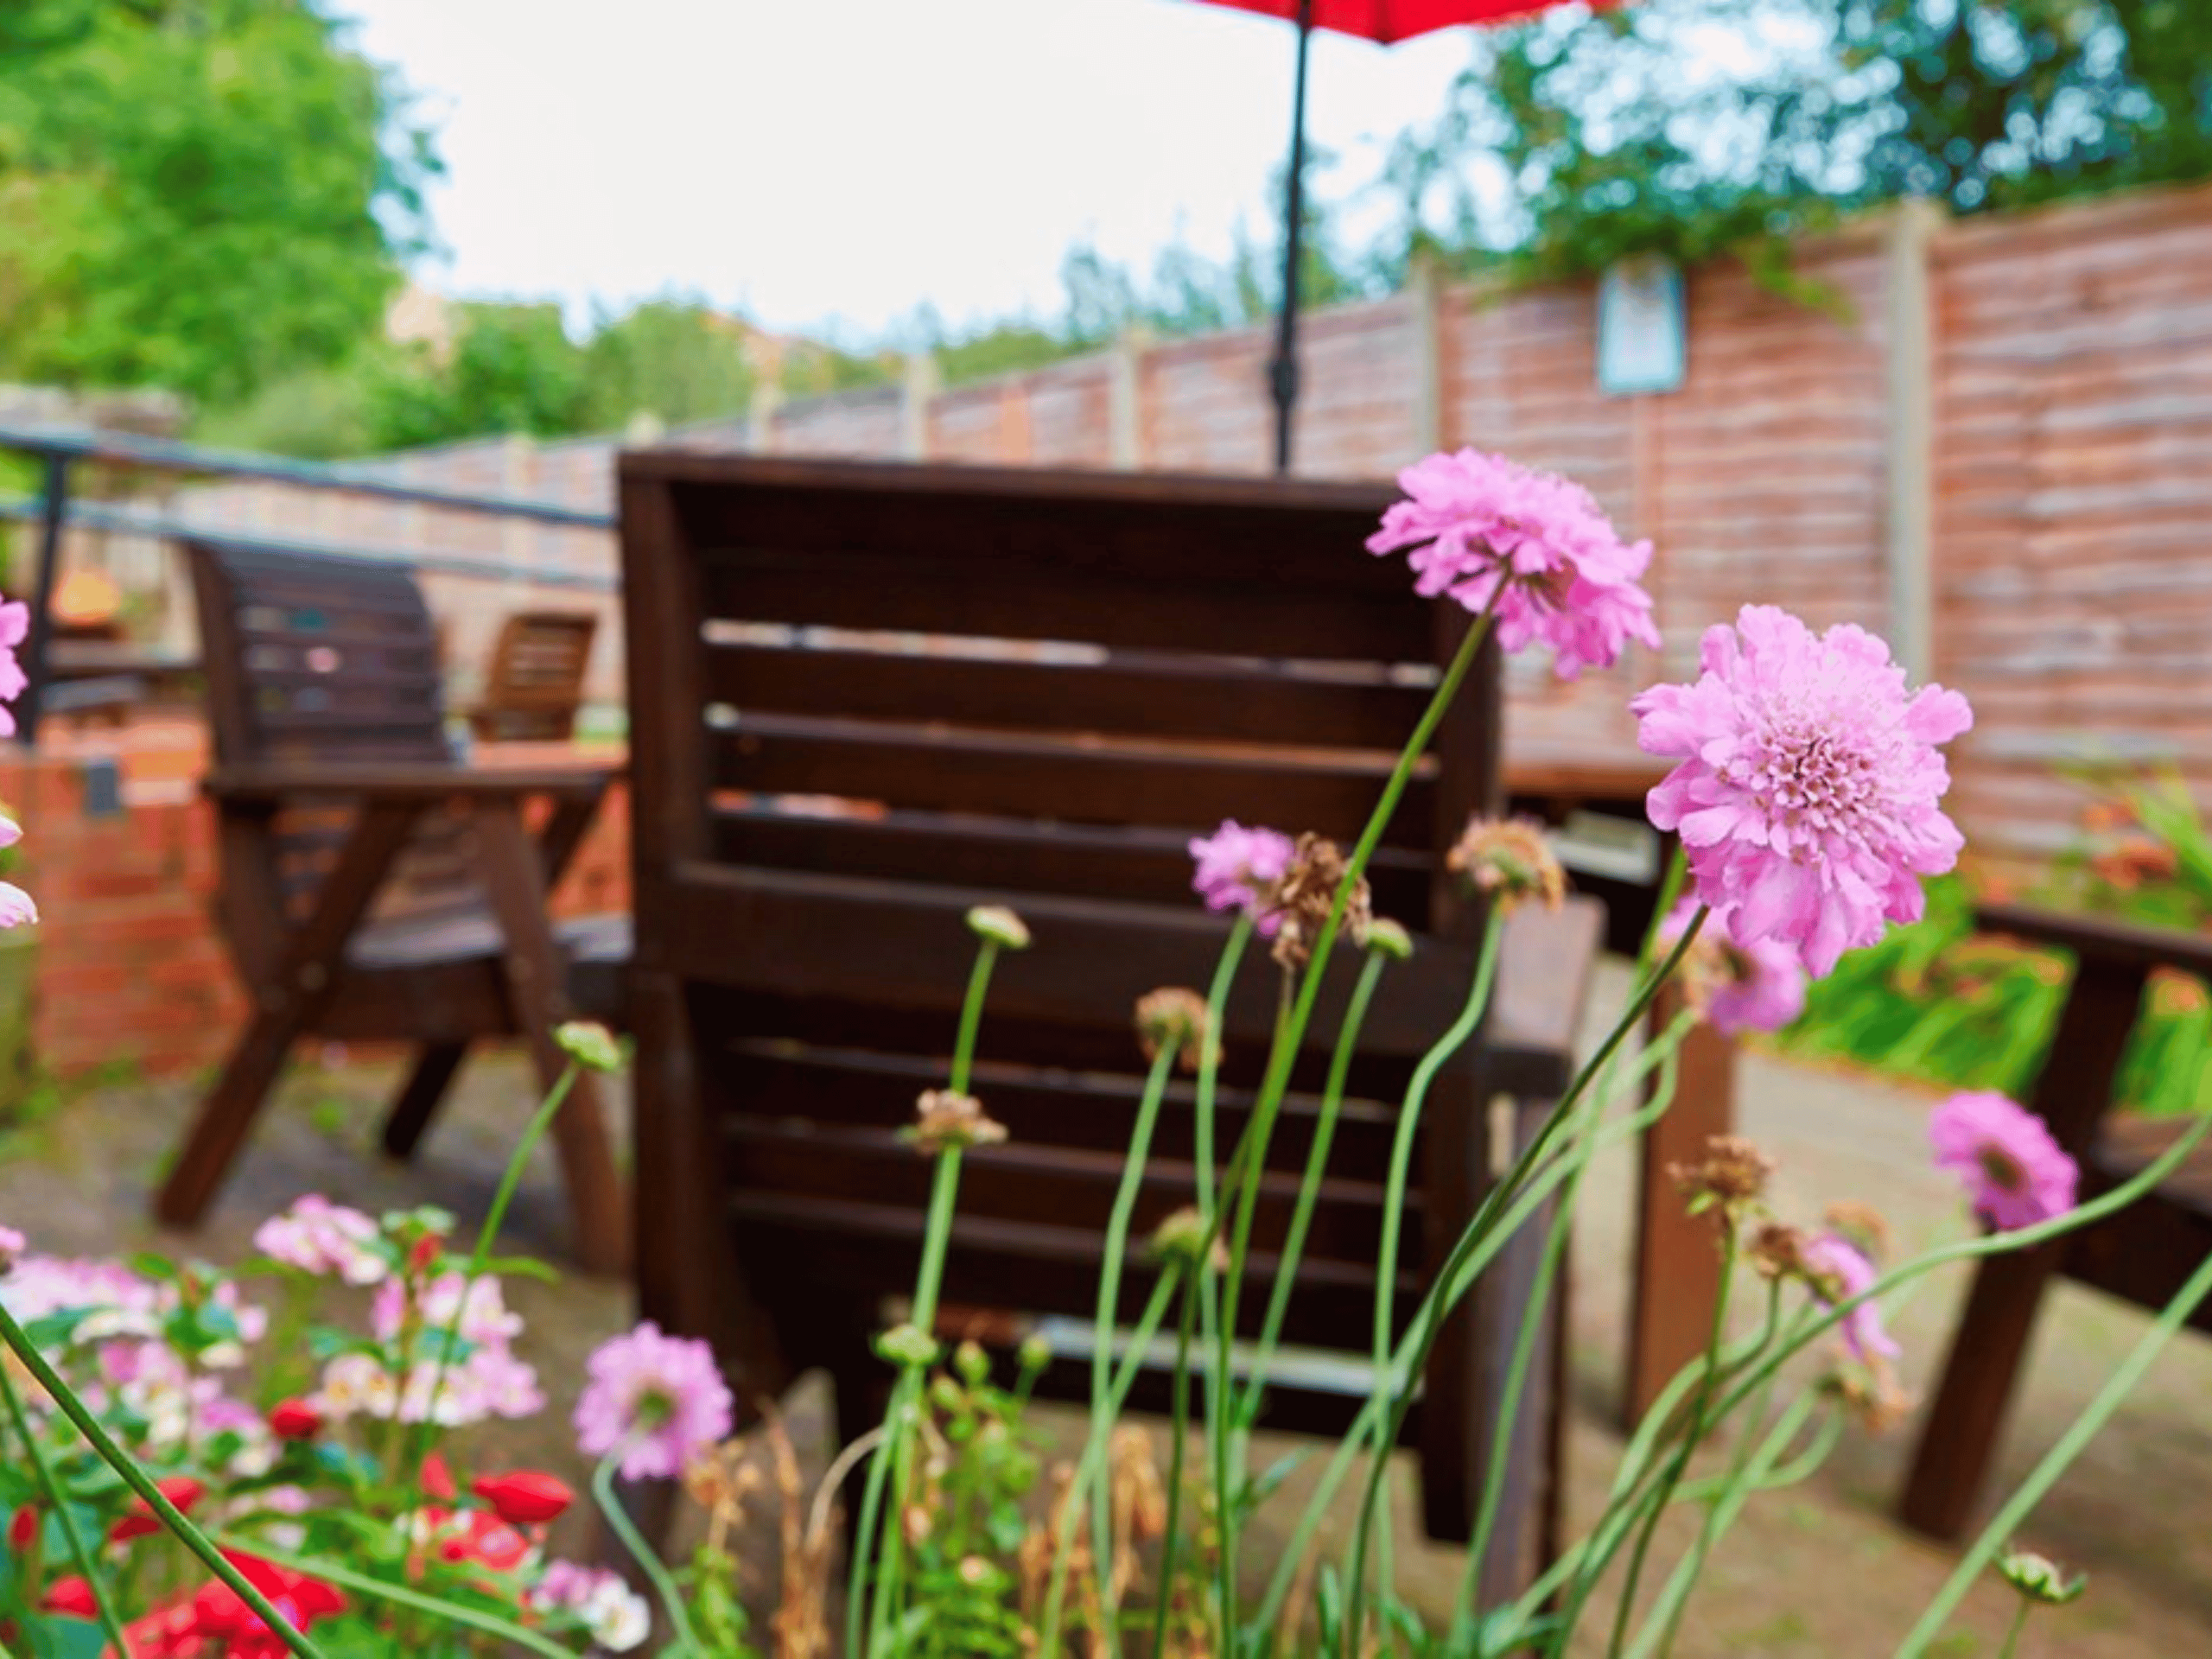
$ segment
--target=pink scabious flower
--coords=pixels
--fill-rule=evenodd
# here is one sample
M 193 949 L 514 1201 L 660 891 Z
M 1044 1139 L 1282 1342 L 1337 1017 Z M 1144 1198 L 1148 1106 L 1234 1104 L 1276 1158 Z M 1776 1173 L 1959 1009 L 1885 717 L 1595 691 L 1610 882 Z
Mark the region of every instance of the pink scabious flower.
M 1281 925 L 1281 916 L 1269 912 L 1273 889 L 1287 873 L 1296 848 L 1291 837 L 1270 828 L 1242 826 L 1234 820 L 1224 820 L 1213 836 L 1192 838 L 1187 849 L 1197 864 L 1192 884 L 1211 911 L 1243 910 L 1255 918 L 1261 933 L 1272 938 Z
M 588 1382 L 575 1410 L 574 1422 L 582 1451 L 593 1458 L 620 1452 L 620 1472 L 626 1478 L 680 1476 L 694 1457 L 728 1437 L 732 1425 L 732 1401 L 707 1343 L 670 1337 L 647 1320 L 630 1332 L 603 1343 L 588 1359 Z
M 1817 1282 L 1821 1300 L 1831 1306 L 1862 1294 L 1874 1284 L 1877 1277 L 1872 1262 L 1857 1247 L 1837 1234 L 1826 1231 L 1811 1238 L 1803 1247 L 1802 1259 L 1806 1272 Z M 1877 1306 L 1871 1300 L 1856 1304 L 1843 1318 L 1840 1326 L 1847 1348 L 1859 1362 L 1869 1365 L 1896 1357 L 1901 1350 L 1884 1328 Z
M 28 687 L 28 678 L 16 657 L 16 648 L 23 644 L 29 632 L 29 614 L 27 604 L 19 601 L 0 603 L 0 703 L 10 702 L 22 696 Z M 12 736 L 17 729 L 11 710 L 0 706 L 0 736 Z
M 366 1286 L 384 1281 L 389 1270 L 389 1260 L 376 1247 L 381 1235 L 376 1222 L 362 1212 L 333 1204 L 321 1194 L 303 1195 L 287 1211 L 264 1222 L 253 1236 L 254 1247 L 273 1261 L 313 1274 L 339 1277 L 350 1285 Z
M 1794 1022 L 1803 1013 L 1808 981 L 1796 948 L 1770 938 L 1741 946 L 1727 938 L 1725 925 L 1709 917 L 1678 969 L 1692 1004 L 1717 1032 L 1728 1036 L 1748 1031 L 1777 1031 Z M 1662 923 L 1656 938 L 1660 950 L 1670 950 L 1678 944 L 1698 906 L 1695 898 L 1684 898 Z
M 1996 1091 L 1961 1091 L 1951 1096 L 1932 1115 L 1929 1129 L 1937 1166 L 1959 1174 L 1967 1184 L 1975 1212 L 2000 1231 L 2027 1226 L 2068 1213 L 2075 1206 L 2078 1171 L 2075 1161 L 2058 1146 L 2041 1117 Z
M 1937 804 L 1950 779 L 1938 746 L 1969 728 L 1972 713 L 1963 696 L 1932 684 L 1908 696 L 1904 672 L 1880 639 L 1852 625 L 1815 634 L 1798 619 L 1772 607 L 1751 606 L 1704 634 L 1696 683 L 1652 686 L 1632 701 L 1643 750 L 1681 761 L 1649 795 L 1649 818 L 1659 829 L 1679 830 L 1698 896 L 1739 946 L 1774 938 L 1796 946 L 1813 976 L 1827 975 L 1844 951 L 1875 942 L 1886 921 L 1913 922 L 1923 912 L 1920 878 L 1952 869 L 1963 839 Z
M 1652 556 L 1649 541 L 1625 543 L 1588 492 L 1570 480 L 1471 448 L 1432 455 L 1400 473 L 1398 481 L 1407 498 L 1387 509 L 1380 530 L 1365 543 L 1371 553 L 1383 555 L 1408 547 L 1418 593 L 1433 597 L 1446 593 L 1478 614 L 1495 603 L 1496 626 L 1503 646 L 1514 652 L 1539 643 L 1552 651 L 1558 676 L 1573 680 L 1585 666 L 1610 667 L 1631 638 L 1655 647 L 1660 643 L 1649 594 L 1639 584 Z

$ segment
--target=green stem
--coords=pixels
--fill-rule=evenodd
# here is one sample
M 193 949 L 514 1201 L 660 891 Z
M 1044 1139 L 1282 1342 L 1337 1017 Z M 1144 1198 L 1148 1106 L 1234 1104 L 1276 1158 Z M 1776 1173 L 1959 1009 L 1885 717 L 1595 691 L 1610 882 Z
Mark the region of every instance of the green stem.
M 1653 999 L 1694 942 L 1710 911 L 1701 905 L 1670 952 L 1633 995 L 1621 1017 L 1582 1067 L 1510 1168 L 1484 1197 L 1446 1258 L 1415 1314 L 1414 1354 L 1403 1378 L 1420 1375 L 1441 1332 L 1445 1318 L 1465 1287 L 1459 1285 L 1460 1269 L 1470 1255 L 1485 1241 L 1545 1154 L 1550 1141 L 1630 1030 L 1639 1027 Z M 1366 1487 L 1356 1516 L 1353 1560 L 1363 1560 L 1388 1458 L 1379 1454 L 1371 1463 Z M 1389 1389 L 1378 1446 L 1386 1449 L 1396 1445 L 1412 1398 L 1409 1388 Z M 1360 1630 L 1363 1586 L 1358 1575 L 1350 1583 L 1347 1629 Z
M 968 1092 L 986 992 L 1000 947 L 998 941 L 989 938 L 981 939 L 963 1003 L 949 1074 L 948 1087 L 954 1093 Z
M 132 1651 L 92 1549 L 87 1545 L 68 1505 L 44 1447 L 40 1444 L 7 1366 L 0 1363 L 0 1396 L 16 1433 L 22 1442 L 40 1492 L 54 1514 L 72 1559 L 92 1594 L 99 1622 L 114 1653 L 127 1659 Z
M 2166 1344 L 2212 1292 L 2212 1255 L 2208 1255 L 2089 1404 L 1993 1517 L 1906 1637 L 1897 1659 L 1916 1659 L 1940 1633 L 1947 1619 L 2005 1541 L 2016 1534 L 2040 1500 L 2101 1428 Z
M 3 1303 L 0 1303 L 0 1338 L 98 1453 L 164 1525 L 219 1580 L 238 1597 L 299 1659 L 324 1659 L 321 1650 L 289 1622 L 228 1561 L 209 1538 L 175 1507 L 134 1459 L 113 1440 L 98 1419 L 42 1357 Z
M 1167 1636 L 1175 1574 L 1189 1410 L 1189 1356 L 1198 1298 L 1194 1293 L 1198 1279 L 1185 1281 L 1179 1318 L 1171 1404 L 1171 1452 L 1157 1598 L 1151 1652 L 1156 1656 L 1168 1654 Z
M 1334 1451 L 1281 1556 L 1259 1612 L 1246 1630 L 1264 1643 L 1272 1630 L 1318 1526 L 1362 1446 L 1380 1421 L 1384 1407 L 1381 1399 L 1370 1395 Z M 1453 1303 L 1507 1241 L 1579 1163 L 1607 1147 L 1642 1132 L 1659 1116 L 1661 1103 L 1654 1102 L 1616 1124 L 1603 1127 L 1577 1149 L 1572 1149 L 1534 1176 L 1504 1215 L 1494 1237 L 1476 1248 L 1458 1267 L 1459 1283 L 1446 1301 Z M 1630 1072 L 1624 1087 L 1636 1086 L 1648 1070 L 1675 1052 L 1690 1022 L 1682 1020 L 1660 1043 L 1649 1046 Z M 1401 1342 L 1394 1363 L 1393 1388 L 1403 1389 L 1417 1338 L 1410 1332 Z
M 1257 1422 L 1265 1381 L 1274 1357 L 1329 1157 L 1358 1036 L 1378 980 L 1389 958 L 1382 952 L 1370 950 L 1352 992 L 1332 1054 L 1307 1160 L 1280 1258 L 1249 1382 L 1242 1395 L 1236 1418 L 1247 1429 Z
M 2034 1604 L 2023 1596 L 2019 1600 L 1998 1659 L 2014 1659 Z
M 603 1458 L 594 1468 L 590 1479 L 591 1490 L 607 1523 L 647 1576 L 668 1615 L 682 1651 L 696 1656 L 702 1653 L 680 1592 L 668 1570 L 623 1510 L 613 1488 L 613 1475 L 626 1448 L 620 1448 Z
M 1155 1055 L 1145 1084 L 1122 1175 L 1107 1225 L 1094 1324 L 1094 1344 L 1091 1360 L 1091 1410 L 1094 1424 L 1103 1420 L 1109 1436 L 1113 1420 L 1108 1407 L 1111 1368 L 1111 1338 L 1118 1312 L 1120 1287 L 1128 1246 L 1128 1236 L 1167 1079 L 1179 1052 L 1179 1044 L 1163 1040 Z M 1109 1548 L 1111 1492 L 1106 1484 L 1101 1482 L 1094 1495 L 1093 1531 L 1100 1551 Z M 1109 1614 L 1106 1645 L 1109 1652 L 1118 1650 L 1118 1635 L 1110 1615 L 1114 1605 L 1109 1574 L 1102 1591 Z
M 1202 1050 L 1194 1104 L 1195 1202 L 1211 1232 L 1217 1224 L 1216 1148 L 1216 1103 L 1227 1000 L 1239 964 L 1256 926 L 1250 912 L 1240 911 L 1217 966 L 1208 995 L 1208 1022 L 1211 1039 Z M 1205 1372 L 1204 1401 L 1208 1468 L 1212 1469 L 1229 1432 L 1230 1377 L 1226 1369 L 1215 1364 Z M 1203 1352 L 1215 1354 L 1221 1318 L 1217 1287 L 1205 1275 L 1200 1274 L 1200 1325 Z M 1255 1119 L 1249 1117 L 1234 1165 L 1249 1137 Z
M 322 1556 L 310 1560 L 270 1548 L 263 1541 L 219 1534 L 218 1541 L 224 1547 L 251 1554 L 271 1565 L 321 1580 L 370 1599 L 380 1600 L 475 1630 L 482 1634 L 545 1656 L 545 1659 L 575 1659 L 574 1651 L 531 1629 L 474 1607 L 446 1600 L 349 1569 Z
M 1732 1221 L 1723 1226 L 1721 1266 L 1718 1281 L 1719 1288 L 1704 1357 L 1704 1381 L 1695 1395 L 1678 1450 L 1659 1480 L 1660 1498 L 1633 1546 L 1607 1649 L 1608 1654 L 1618 1654 L 1630 1629 L 1637 1592 L 1660 1518 L 1675 1487 L 1679 1484 L 1708 1427 L 1710 1411 L 1721 1379 L 1720 1354 L 1726 1332 L 1726 1319 L 1738 1246 L 1737 1230 Z
M 509 1157 L 490 1207 L 480 1228 L 454 1310 L 444 1325 L 423 1421 L 414 1437 L 404 1467 L 413 1471 L 409 1480 L 419 1491 L 422 1470 L 436 1433 L 436 1409 L 445 1387 L 451 1358 L 473 1287 L 482 1276 L 530 1154 L 572 1090 L 582 1068 L 571 1058 L 532 1116 Z M 401 1377 L 403 1389 L 410 1367 L 403 1367 Z

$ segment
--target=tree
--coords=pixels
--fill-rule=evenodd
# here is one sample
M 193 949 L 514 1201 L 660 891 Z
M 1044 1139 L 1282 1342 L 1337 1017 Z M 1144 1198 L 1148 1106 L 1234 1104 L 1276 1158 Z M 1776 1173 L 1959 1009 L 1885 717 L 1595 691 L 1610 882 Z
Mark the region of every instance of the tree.
M 700 298 L 672 296 L 645 302 L 619 315 L 602 315 L 583 352 L 581 422 L 585 429 L 619 430 L 635 415 L 646 412 L 672 424 L 742 412 L 748 405 L 756 376 L 747 353 L 741 324 L 715 311 Z
M 157 385 L 210 402 L 234 401 L 289 372 L 340 361 L 377 330 L 404 257 L 428 236 L 420 190 L 438 163 L 397 83 L 346 46 L 339 27 L 307 0 L 34 0 L 0 6 L 0 375 L 72 386 Z

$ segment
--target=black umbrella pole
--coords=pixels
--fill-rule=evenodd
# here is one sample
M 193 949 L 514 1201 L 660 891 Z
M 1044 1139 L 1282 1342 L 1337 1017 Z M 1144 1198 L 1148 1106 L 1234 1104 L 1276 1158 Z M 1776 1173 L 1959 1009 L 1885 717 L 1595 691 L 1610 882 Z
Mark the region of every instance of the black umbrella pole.
M 1296 339 L 1302 222 L 1302 175 L 1304 156 L 1304 111 L 1311 27 L 1311 0 L 1300 0 L 1297 21 L 1298 32 L 1291 143 L 1287 183 L 1284 268 L 1276 349 L 1268 373 L 1276 413 L 1274 467 L 1278 475 L 1291 470 L 1293 416 L 1298 390 Z

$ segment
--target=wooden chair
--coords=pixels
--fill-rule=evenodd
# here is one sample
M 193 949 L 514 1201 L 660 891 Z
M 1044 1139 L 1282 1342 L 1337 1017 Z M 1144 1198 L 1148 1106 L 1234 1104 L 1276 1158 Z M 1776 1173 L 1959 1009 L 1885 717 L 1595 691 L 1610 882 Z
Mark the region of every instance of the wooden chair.
M 1091 1315 L 1106 1219 L 1144 1069 L 1130 1024 L 1135 998 L 1158 985 L 1205 985 L 1227 928 L 1192 896 L 1186 841 L 1227 817 L 1353 838 L 1467 618 L 1414 597 L 1404 573 L 1361 550 L 1389 496 L 1377 487 L 645 454 L 622 458 L 638 940 L 637 1257 L 642 1311 L 671 1328 L 715 1338 L 747 1395 L 776 1390 L 800 1368 L 827 1366 L 848 1436 L 880 1414 L 888 1371 L 868 1350 L 887 1299 L 911 1294 L 929 1168 L 899 1137 L 920 1090 L 941 1081 L 974 942 L 962 918 L 980 900 L 1015 905 L 1036 942 L 1001 965 L 983 1023 L 976 1089 L 1012 1137 L 968 1159 L 944 1286 L 948 1302 L 1081 1327 Z M 1267 1421 L 1294 1430 L 1341 1430 L 1366 1396 L 1377 1230 L 1395 1109 L 1414 1063 L 1463 1004 L 1479 922 L 1441 866 L 1469 814 L 1497 802 L 1498 664 L 1484 656 L 1375 861 L 1376 906 L 1417 937 L 1370 1015 L 1286 1336 L 1320 1357 L 1282 1375 Z M 1602 917 L 1583 901 L 1515 918 L 1489 1032 L 1441 1079 L 1427 1110 L 1396 1305 L 1401 1320 L 1492 1177 L 1494 1123 L 1524 1135 L 1560 1090 Z M 1414 1425 L 1431 1529 L 1464 1539 L 1480 1492 L 1497 1395 L 1541 1237 L 1533 1228 L 1438 1345 Z M 1319 1075 L 1355 964 L 1343 950 L 1266 1166 L 1246 1327 L 1255 1327 L 1314 1123 Z M 1523 1402 L 1493 1586 L 1522 1582 L 1556 1491 L 1556 1339 Z M 1220 1147 L 1244 1125 L 1276 1002 L 1272 966 L 1257 951 L 1229 1008 Z M 1192 1096 L 1179 1085 L 1166 1106 L 1137 1218 L 1137 1237 L 1192 1197 Z M 1048 1371 L 1045 1388 L 1082 1389 L 1081 1362 Z M 1133 1261 L 1129 1319 L 1151 1272 Z
M 2212 1250 L 2212 1150 L 2199 1148 L 2153 1192 L 2113 1216 L 2041 1247 L 1987 1259 L 1979 1268 L 1924 1427 L 1900 1506 L 1900 1516 L 1912 1529 L 1941 1540 L 1958 1538 L 1974 1513 L 2043 1296 L 2054 1276 L 2060 1274 L 2149 1309 L 2163 1307 Z M 2183 1126 L 2173 1119 L 2146 1118 L 2115 1109 L 2114 1080 L 2151 973 L 2160 967 L 2212 978 L 2212 938 L 2004 903 L 1977 907 L 1982 929 L 2070 953 L 2076 964 L 2050 1049 L 2028 1103 L 2081 1167 L 2080 1200 L 2107 1193 L 2153 1162 Z M 2200 1309 L 2191 1325 L 2212 1333 L 2212 1309 Z
M 386 1151 L 408 1158 L 473 1040 L 523 1036 L 545 1084 L 564 1069 L 551 1029 L 571 1013 L 619 1018 L 627 948 L 626 918 L 549 925 L 544 899 L 578 846 L 610 779 L 607 768 L 461 769 L 448 753 L 432 624 L 414 578 L 403 568 L 198 540 L 188 544 L 204 648 L 213 760 L 205 787 L 217 806 L 222 866 L 219 918 L 254 1007 L 156 1201 L 161 1220 L 185 1227 L 200 1220 L 297 1038 L 411 1042 L 418 1057 L 383 1129 Z M 599 1270 L 619 1270 L 628 1260 L 626 1210 L 595 1088 L 583 1077 L 558 1116 L 553 1132 L 574 1205 L 578 1257 Z M 524 810 L 538 797 L 552 803 L 541 834 L 529 833 Z
M 567 741 L 573 733 L 598 623 L 595 613 L 532 611 L 511 614 L 503 623 L 489 661 L 481 697 L 467 714 L 472 733 L 480 741 Z

